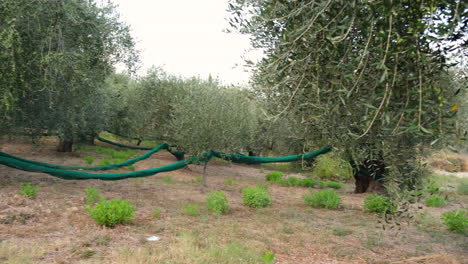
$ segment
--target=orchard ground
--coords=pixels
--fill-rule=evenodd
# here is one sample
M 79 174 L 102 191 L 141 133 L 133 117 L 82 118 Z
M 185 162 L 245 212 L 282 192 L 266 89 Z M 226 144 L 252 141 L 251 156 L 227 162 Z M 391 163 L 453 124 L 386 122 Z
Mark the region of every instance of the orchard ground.
M 301 197 L 310 191 L 302 187 L 285 187 L 265 182 L 265 176 L 272 167 L 231 164 L 227 162 L 214 160 L 208 165 L 208 187 L 203 189 L 199 181 L 203 171 L 203 166 L 191 165 L 185 169 L 142 178 L 113 181 L 86 180 L 82 181 L 66 181 L 40 173 L 31 173 L 0 166 L 0 262 L 9 263 L 263 263 L 261 256 L 270 251 L 275 254 L 275 263 L 468 263 L 468 236 L 449 232 L 441 223 L 440 216 L 443 212 L 459 208 L 467 208 L 468 196 L 456 194 L 456 187 L 463 179 L 450 176 L 437 176 L 445 183 L 444 192 L 449 195 L 449 204 L 443 208 L 429 208 L 417 203 L 412 208 L 413 220 L 384 223 L 383 218 L 363 211 L 363 201 L 367 194 L 354 194 L 351 181 L 338 191 L 343 200 L 339 209 L 333 210 L 310 208 Z M 17 138 L 2 138 L 0 142 L 0 151 L 26 158 L 50 163 L 87 166 L 85 156 L 94 155 L 98 161 L 104 155 L 88 150 L 80 150 L 70 153 L 59 153 L 55 151 L 56 142 L 51 138 L 41 139 L 36 146 Z M 85 209 L 84 190 L 90 187 L 100 189 L 104 197 L 128 199 L 137 209 L 135 217 L 131 224 L 118 226 L 112 229 L 98 226 L 90 217 Z M 261 209 L 252 209 L 242 204 L 241 188 L 257 185 L 267 186 L 273 200 L 273 206 Z M 227 214 L 220 216 L 213 215 L 204 208 L 207 192 L 222 190 L 228 197 L 230 209 Z M 175 158 L 164 150 L 137 164 L 135 170 L 157 167 L 174 162 Z M 41 186 L 34 200 L 17 193 L 22 183 L 30 183 Z M 182 208 L 189 203 L 199 204 L 202 212 L 197 216 L 188 216 Z M 160 236 L 160 241 L 146 241 L 149 236 Z M 161 211 L 159 217 L 154 218 L 153 213 L 157 208 Z

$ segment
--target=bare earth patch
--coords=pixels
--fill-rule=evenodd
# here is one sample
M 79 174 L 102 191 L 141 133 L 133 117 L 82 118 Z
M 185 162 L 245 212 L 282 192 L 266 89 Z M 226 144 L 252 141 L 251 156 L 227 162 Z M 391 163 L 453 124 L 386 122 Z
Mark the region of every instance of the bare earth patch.
M 268 171 L 261 171 L 259 166 L 238 165 L 214 161 L 208 167 L 208 188 L 202 189 L 196 178 L 202 174 L 202 166 L 197 166 L 144 178 L 115 181 L 88 180 L 84 181 L 66 181 L 43 174 L 24 172 L 0 165 L 0 262 L 23 263 L 262 263 L 260 256 L 268 250 L 275 254 L 277 263 L 468 263 L 468 240 L 465 236 L 448 232 L 434 215 L 439 215 L 448 208 L 426 210 L 426 217 L 390 229 L 390 224 L 384 229 L 377 216 L 364 212 L 362 205 L 366 194 L 353 194 L 351 183 L 339 192 L 344 204 L 337 210 L 317 209 L 308 207 L 301 197 L 309 191 L 305 188 L 270 185 L 269 191 L 273 198 L 273 206 L 261 209 L 252 209 L 243 205 L 240 191 L 243 187 L 265 184 L 264 178 Z M 137 207 L 136 216 L 132 224 L 109 229 L 97 226 L 85 210 L 84 191 L 88 186 L 100 189 L 105 197 L 127 199 Z M 54 141 L 43 141 L 36 147 L 20 142 L 5 142 L 0 145 L 0 151 L 30 159 L 52 163 L 72 165 L 85 165 L 84 157 L 90 153 L 82 151 L 66 154 L 54 152 Z M 226 215 L 215 216 L 204 210 L 206 195 L 210 190 L 223 190 L 228 197 L 230 209 Z M 161 166 L 176 161 L 169 153 L 162 151 L 149 159 L 136 164 L 137 170 Z M 32 200 L 18 194 L 19 186 L 26 181 L 40 186 L 37 198 Z M 188 203 L 198 203 L 202 211 L 200 216 L 191 217 L 184 213 L 183 206 Z M 153 235 L 161 237 L 159 242 L 147 242 L 146 238 Z M 155 209 L 161 210 L 160 216 L 154 220 L 152 214 Z M 163 181 L 169 175 L 173 181 Z M 232 184 L 226 184 L 226 179 L 232 179 Z M 466 199 L 460 203 L 466 207 Z

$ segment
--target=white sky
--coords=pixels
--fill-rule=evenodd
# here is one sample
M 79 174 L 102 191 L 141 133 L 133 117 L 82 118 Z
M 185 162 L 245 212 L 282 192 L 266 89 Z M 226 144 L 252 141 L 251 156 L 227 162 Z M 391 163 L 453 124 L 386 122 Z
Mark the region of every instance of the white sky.
M 137 41 L 137 48 L 141 50 L 142 69 L 143 73 L 153 65 L 162 66 L 167 72 L 187 77 L 198 76 L 206 79 L 211 72 L 213 77 L 217 77 L 226 84 L 246 84 L 250 75 L 246 70 L 242 56 L 247 55 L 248 59 L 255 60 L 261 56 L 261 52 L 255 51 L 245 52 L 250 49 L 248 36 L 232 33 L 222 33 L 229 26 L 225 18 L 228 14 L 227 10 L 227 0 L 111 0 L 118 5 L 122 20 L 129 24 L 132 29 L 132 34 Z

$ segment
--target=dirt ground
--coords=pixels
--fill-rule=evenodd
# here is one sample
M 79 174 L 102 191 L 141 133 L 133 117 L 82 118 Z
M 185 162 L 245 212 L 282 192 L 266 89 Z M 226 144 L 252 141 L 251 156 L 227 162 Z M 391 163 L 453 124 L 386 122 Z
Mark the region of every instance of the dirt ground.
M 442 225 L 439 217 L 441 213 L 457 208 L 466 208 L 467 196 L 457 196 L 445 208 L 412 207 L 412 221 L 391 221 L 387 223 L 377 216 L 363 211 L 363 201 L 366 195 L 351 193 L 354 186 L 350 183 L 338 191 L 343 200 L 340 208 L 336 210 L 316 209 L 306 205 L 301 196 L 309 192 L 306 188 L 271 185 L 269 191 L 273 198 L 273 206 L 261 209 L 251 209 L 242 204 L 241 188 L 266 183 L 264 179 L 268 171 L 258 166 L 237 165 L 213 160 L 208 167 L 208 188 L 202 189 L 197 179 L 202 173 L 203 167 L 192 165 L 188 168 L 144 178 L 115 181 L 86 180 L 82 181 L 63 180 L 40 173 L 25 172 L 0 165 L 0 263 L 262 263 L 261 256 L 268 250 L 275 254 L 275 263 L 442 263 L 468 263 L 468 238 L 464 235 L 451 233 Z M 97 226 L 85 209 L 84 188 L 97 187 L 106 198 L 118 198 L 127 199 L 137 208 L 135 220 L 130 225 L 121 225 L 111 229 Z M 89 152 L 58 153 L 54 151 L 55 142 L 47 140 L 35 146 L 16 140 L 1 139 L 0 151 L 26 158 L 50 163 L 85 166 L 84 158 Z M 221 189 L 228 197 L 230 209 L 226 215 L 216 217 L 204 209 L 207 192 Z M 135 165 L 137 170 L 161 166 L 176 161 L 169 153 L 162 151 Z M 19 186 L 27 181 L 40 186 L 37 198 L 33 200 L 18 194 Z M 189 203 L 200 204 L 201 212 L 200 216 L 187 216 L 182 208 Z M 160 241 L 150 242 L 145 239 L 153 235 L 161 237 Z M 155 209 L 161 209 L 160 217 L 154 219 L 152 215 Z M 232 179 L 232 184 L 227 183 L 226 179 Z M 163 179 L 171 176 L 171 181 Z

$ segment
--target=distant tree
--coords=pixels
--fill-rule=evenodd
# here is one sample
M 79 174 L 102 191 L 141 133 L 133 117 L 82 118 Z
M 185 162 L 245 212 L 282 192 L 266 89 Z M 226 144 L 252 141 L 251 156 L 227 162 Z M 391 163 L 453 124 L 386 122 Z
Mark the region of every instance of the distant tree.
M 257 113 L 253 101 L 249 100 L 247 91 L 231 87 L 223 87 L 216 81 L 211 80 L 205 81 L 194 78 L 185 82 L 184 94 L 178 98 L 171 114 L 172 117 L 166 127 L 167 128 L 169 140 L 175 144 L 181 149 L 193 155 L 201 156 L 205 151 L 215 150 L 225 152 L 246 152 L 252 144 L 257 126 Z M 206 171 L 201 183 L 206 184 Z
M 416 159 L 430 146 L 444 145 L 443 136 L 454 132 L 456 110 L 450 111 L 460 98 L 454 97 L 455 87 L 440 81 L 448 78 L 446 69 L 454 64 L 448 60 L 450 54 L 467 44 L 468 12 L 466 1 L 456 0 L 430 1 L 377 1 L 319 0 L 293 1 L 271 0 L 257 1 L 231 0 L 228 7 L 232 14 L 230 21 L 233 28 L 250 35 L 254 47 L 264 49 L 265 58 L 255 66 L 254 82 L 258 98 L 270 106 L 264 110 L 272 121 L 285 116 L 294 117 L 304 133 L 301 138 L 305 148 L 318 144 L 331 144 L 350 161 L 356 161 L 357 166 L 369 170 L 372 175 L 355 174 L 364 192 L 367 188 L 360 177 L 376 179 L 384 167 L 387 190 L 398 190 L 414 187 L 423 176 L 421 163 Z
M 71 151 L 73 142 L 78 139 L 93 137 L 104 122 L 104 94 L 103 86 L 106 76 L 113 71 L 113 66 L 118 62 L 123 62 L 131 69 L 137 61 L 137 54 L 134 49 L 134 43 L 127 26 L 120 21 L 113 5 L 102 1 L 86 0 L 29 1 L 25 0 L 1 0 L 0 5 L 0 48 L 1 67 L 0 80 L 0 113 L 7 118 L 5 127 L 18 128 L 31 134 L 46 132 L 56 132 L 60 137 L 59 151 Z

